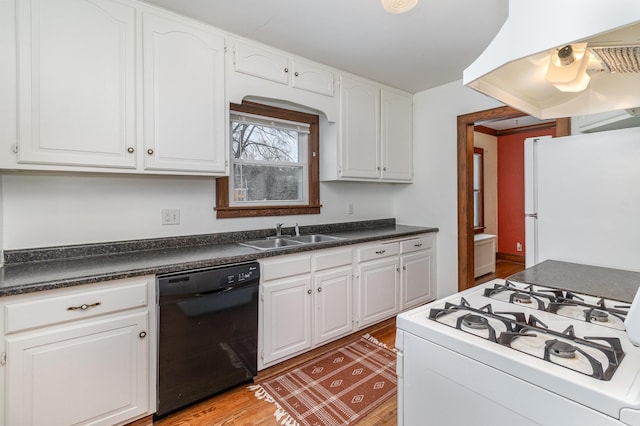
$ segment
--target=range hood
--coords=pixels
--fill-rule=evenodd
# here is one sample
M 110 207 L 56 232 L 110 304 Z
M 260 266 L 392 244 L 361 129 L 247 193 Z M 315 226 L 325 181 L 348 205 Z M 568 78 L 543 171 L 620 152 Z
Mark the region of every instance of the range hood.
M 465 85 L 535 117 L 543 119 L 583 115 L 640 107 L 640 0 L 538 0 L 534 2 L 519 0 L 510 0 L 508 17 L 498 34 L 477 60 L 464 71 L 463 80 Z

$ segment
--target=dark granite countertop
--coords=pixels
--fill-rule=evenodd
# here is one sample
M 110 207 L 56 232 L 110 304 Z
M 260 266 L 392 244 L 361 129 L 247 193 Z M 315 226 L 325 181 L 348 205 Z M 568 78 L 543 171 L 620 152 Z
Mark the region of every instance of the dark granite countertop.
M 340 240 L 261 251 L 236 244 L 241 241 L 269 236 L 274 230 L 247 231 L 201 236 L 146 240 L 110 244 L 106 243 L 30 250 L 17 250 L 5 253 L 5 265 L 0 268 L 0 297 L 137 276 L 183 271 L 254 260 L 262 258 L 379 240 L 409 236 L 424 233 L 437 232 L 438 228 L 396 225 L 394 219 L 301 227 L 301 234 L 323 233 L 344 238 Z M 291 232 L 291 228 L 286 228 L 283 233 Z
M 640 272 L 637 272 L 585 265 L 551 260 L 547 260 L 507 278 L 516 281 L 531 284 L 563 289 L 594 296 L 606 298 L 631 303 L 640 285 Z

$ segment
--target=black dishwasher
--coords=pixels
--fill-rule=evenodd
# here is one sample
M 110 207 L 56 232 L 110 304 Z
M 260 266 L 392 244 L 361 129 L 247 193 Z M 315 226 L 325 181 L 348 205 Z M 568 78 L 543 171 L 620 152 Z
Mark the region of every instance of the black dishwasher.
M 160 417 L 185 406 L 252 379 L 257 372 L 258 304 L 259 264 L 254 262 L 158 276 L 158 380 L 156 417 Z

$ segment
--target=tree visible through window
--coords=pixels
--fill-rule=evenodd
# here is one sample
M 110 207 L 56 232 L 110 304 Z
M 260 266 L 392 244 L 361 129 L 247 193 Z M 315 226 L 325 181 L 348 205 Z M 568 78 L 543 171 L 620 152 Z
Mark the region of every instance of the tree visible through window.
M 230 111 L 231 163 L 230 177 L 217 179 L 216 187 L 217 195 L 217 218 L 233 217 L 319 213 L 318 152 L 318 116 L 244 101 L 242 105 L 231 104 Z
M 306 154 L 308 142 L 309 125 L 273 119 L 267 120 L 247 114 L 235 113 L 231 115 L 232 161 L 233 168 L 230 183 L 234 195 L 230 205 L 247 205 L 251 203 L 267 204 L 288 203 L 305 203 L 307 196 L 307 163 Z

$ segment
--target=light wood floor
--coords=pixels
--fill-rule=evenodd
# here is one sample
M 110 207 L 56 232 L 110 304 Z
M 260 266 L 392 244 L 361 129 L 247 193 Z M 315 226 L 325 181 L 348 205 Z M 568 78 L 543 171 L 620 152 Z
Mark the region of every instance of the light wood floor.
M 172 415 L 154 422 L 154 426 L 205 426 L 222 425 L 229 426 L 252 425 L 278 425 L 274 415 L 274 408 L 273 404 L 255 398 L 252 392 L 246 389 L 246 385 L 242 385 L 215 397 L 187 408 Z M 367 332 L 391 348 L 395 346 L 395 317 L 382 323 L 288 361 L 277 366 L 260 372 L 256 379 L 257 383 L 280 373 L 341 345 L 345 345 L 357 339 Z M 358 426 L 391 426 L 397 424 L 397 398 L 391 398 L 369 415 L 358 423 Z M 482 283 L 495 278 L 505 278 L 524 269 L 523 265 L 506 261 L 498 260 L 496 264 L 496 272 L 477 278 L 476 284 Z M 145 421 L 139 424 L 150 425 L 150 418 Z

